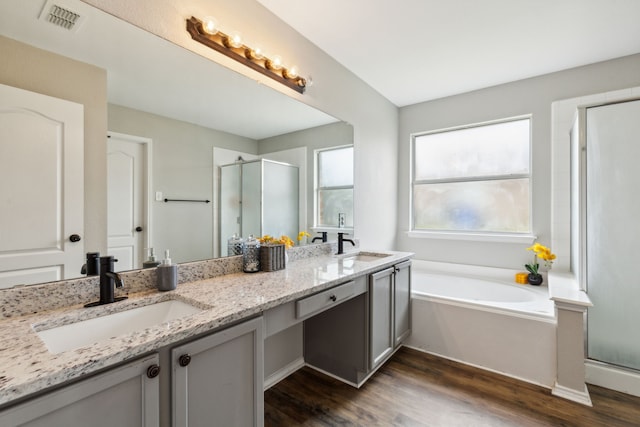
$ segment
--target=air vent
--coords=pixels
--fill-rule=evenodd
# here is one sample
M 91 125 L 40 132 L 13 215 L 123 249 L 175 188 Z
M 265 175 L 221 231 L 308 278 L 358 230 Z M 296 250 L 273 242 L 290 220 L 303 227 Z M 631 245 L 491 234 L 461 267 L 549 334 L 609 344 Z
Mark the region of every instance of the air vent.
M 77 31 L 84 18 L 78 13 L 73 11 L 61 2 L 47 1 L 44 6 L 40 15 L 40 19 L 47 22 L 70 31 Z

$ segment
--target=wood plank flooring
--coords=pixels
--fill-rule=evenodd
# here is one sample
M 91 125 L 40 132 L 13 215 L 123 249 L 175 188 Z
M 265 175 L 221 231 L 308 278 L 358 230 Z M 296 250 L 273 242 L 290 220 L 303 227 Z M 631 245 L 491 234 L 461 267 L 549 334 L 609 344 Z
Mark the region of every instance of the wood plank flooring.
M 359 390 L 309 368 L 303 368 L 265 392 L 265 426 L 443 426 L 447 427 L 470 426 L 640 426 L 640 398 L 589 385 L 590 394 L 594 406 L 591 408 L 551 395 L 550 390 L 403 347 Z

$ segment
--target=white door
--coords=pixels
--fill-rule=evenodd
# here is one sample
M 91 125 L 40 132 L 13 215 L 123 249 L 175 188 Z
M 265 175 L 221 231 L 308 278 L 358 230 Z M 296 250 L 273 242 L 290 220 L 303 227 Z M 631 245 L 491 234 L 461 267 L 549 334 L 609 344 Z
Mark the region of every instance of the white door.
M 107 160 L 108 188 L 108 254 L 114 256 L 118 261 L 115 265 L 115 271 L 123 271 L 140 268 L 144 258 L 144 250 L 148 237 L 146 214 L 146 202 L 147 198 L 146 185 L 146 153 L 148 140 L 137 137 L 114 133 L 109 133 Z
M 84 115 L 83 105 L 0 84 L 0 288 L 7 287 L 17 284 L 28 284 L 80 276 L 81 267 L 84 262 L 84 169 L 83 165 Z

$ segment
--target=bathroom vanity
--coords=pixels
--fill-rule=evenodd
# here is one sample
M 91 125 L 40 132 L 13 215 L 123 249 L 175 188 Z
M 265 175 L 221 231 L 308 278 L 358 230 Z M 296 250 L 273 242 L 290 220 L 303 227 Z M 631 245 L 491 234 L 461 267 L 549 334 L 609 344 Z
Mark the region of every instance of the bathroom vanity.
M 410 254 L 395 252 L 372 253 L 358 252 L 343 256 L 328 254 L 297 260 L 278 272 L 252 274 L 235 273 L 181 284 L 177 290 L 164 293 L 149 290 L 130 294 L 126 301 L 89 309 L 75 306 L 0 320 L 0 338 L 4 344 L 0 350 L 0 425 L 120 425 L 124 426 L 251 425 L 263 425 L 264 339 L 299 324 L 304 328 L 304 363 L 359 387 L 399 346 L 410 331 Z M 95 319 L 113 321 L 124 312 L 139 312 L 148 317 L 152 306 L 175 300 L 194 309 L 160 323 L 75 348 L 50 350 L 38 335 L 44 330 Z M 143 322 L 143 317 L 128 323 Z

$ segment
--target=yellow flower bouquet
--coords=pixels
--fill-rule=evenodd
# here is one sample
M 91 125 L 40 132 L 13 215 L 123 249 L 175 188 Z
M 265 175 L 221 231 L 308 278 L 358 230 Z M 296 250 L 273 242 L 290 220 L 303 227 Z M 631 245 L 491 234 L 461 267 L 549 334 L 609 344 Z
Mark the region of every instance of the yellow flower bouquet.
M 529 283 L 533 285 L 538 285 L 542 283 L 542 276 L 540 275 L 539 268 L 538 257 L 544 261 L 545 267 L 548 271 L 550 269 L 556 257 L 549 248 L 539 243 L 536 243 L 527 249 L 534 252 L 534 257 L 532 263 L 525 264 L 525 268 L 530 272 L 528 279 Z
M 280 236 L 279 238 L 268 235 L 261 236 L 259 240 L 262 245 L 284 245 L 287 249 L 293 246 L 294 244 L 292 239 L 285 235 Z
M 294 242 L 289 236 L 283 235 L 277 238 L 269 235 L 265 235 L 259 238 L 260 244 L 273 245 L 285 245 L 285 248 L 288 249 L 294 246 Z M 306 237 L 310 237 L 309 233 L 305 231 L 298 232 L 297 241 L 299 242 Z
M 279 237 L 275 237 L 268 235 L 264 235 L 258 239 L 261 245 L 260 250 L 260 263 L 262 271 L 274 271 L 284 269 L 286 262 L 288 256 L 286 250 L 294 246 L 294 242 L 290 237 L 283 235 Z M 297 240 L 300 241 L 305 237 L 311 236 L 306 231 L 302 231 L 297 235 Z

